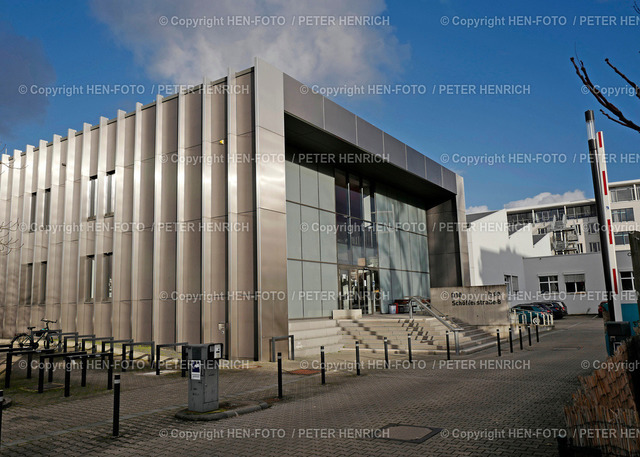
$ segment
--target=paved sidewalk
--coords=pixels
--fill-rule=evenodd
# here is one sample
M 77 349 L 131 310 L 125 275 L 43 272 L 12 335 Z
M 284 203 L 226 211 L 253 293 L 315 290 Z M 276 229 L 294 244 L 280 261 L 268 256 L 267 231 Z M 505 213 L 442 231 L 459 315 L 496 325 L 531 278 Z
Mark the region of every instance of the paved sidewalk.
M 319 375 L 285 374 L 284 399 L 276 402 L 277 381 L 274 363 L 246 362 L 243 369 L 225 369 L 220 374 L 221 399 L 268 400 L 272 406 L 266 410 L 216 422 L 185 422 L 175 419 L 174 413 L 186 405 L 187 382 L 178 372 L 156 376 L 146 374 L 149 370 L 124 373 L 122 377 L 121 437 L 110 438 L 113 394 L 104 390 L 105 376 L 103 372 L 89 372 L 89 388 L 79 388 L 79 373 L 75 373 L 71 398 L 63 398 L 63 390 L 53 390 L 41 395 L 23 390 L 36 385 L 37 379 L 29 380 L 17 369 L 13 387 L 5 394 L 14 399 L 14 406 L 4 411 L 1 455 L 232 455 L 236 456 L 363 455 L 478 456 L 482 455 L 535 456 L 557 455 L 555 435 L 564 427 L 562 407 L 578 387 L 577 376 L 591 372 L 584 366 L 605 358 L 602 320 L 571 316 L 558 322 L 557 331 L 541 334 L 540 344 L 534 341 L 521 352 L 516 339 L 513 354 L 503 345 L 503 357 L 498 360 L 496 348 L 446 363 L 441 356 L 416 356 L 411 367 L 404 356 L 392 356 L 390 369 L 384 369 L 380 354 L 362 353 L 364 368 L 360 377 L 355 376 L 352 351 L 327 355 L 327 362 L 341 370 L 327 372 L 327 385 L 321 386 Z M 363 437 L 367 434 L 384 435 L 383 427 L 393 423 L 442 428 L 442 432 L 419 444 Z M 285 369 L 314 368 L 318 360 L 285 361 Z M 57 371 L 54 382 L 63 382 L 63 371 Z

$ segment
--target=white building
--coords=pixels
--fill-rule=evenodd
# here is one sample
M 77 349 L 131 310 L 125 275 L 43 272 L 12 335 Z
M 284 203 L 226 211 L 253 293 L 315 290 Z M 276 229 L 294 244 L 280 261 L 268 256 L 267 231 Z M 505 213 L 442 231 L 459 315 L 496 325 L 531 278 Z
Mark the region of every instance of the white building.
M 565 302 L 571 314 L 596 313 L 598 304 L 606 299 L 599 234 L 594 199 L 489 212 L 468 215 L 468 240 L 471 285 L 486 285 L 507 283 L 511 304 L 548 299 L 559 299 Z M 636 303 L 636 299 L 629 243 L 629 232 L 640 231 L 640 180 L 609 183 L 612 203 L 612 225 L 616 247 L 616 256 L 618 267 L 618 282 L 623 303 Z

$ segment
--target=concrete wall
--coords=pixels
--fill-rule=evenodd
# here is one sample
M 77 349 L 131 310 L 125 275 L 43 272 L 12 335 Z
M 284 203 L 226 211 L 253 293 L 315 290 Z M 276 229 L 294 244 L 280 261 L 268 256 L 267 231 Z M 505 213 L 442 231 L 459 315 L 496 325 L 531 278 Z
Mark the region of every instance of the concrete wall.
M 505 284 L 494 285 L 463 287 L 437 288 L 432 289 L 431 303 L 440 312 L 457 318 L 469 324 L 494 329 L 508 325 L 508 315 L 509 307 Z

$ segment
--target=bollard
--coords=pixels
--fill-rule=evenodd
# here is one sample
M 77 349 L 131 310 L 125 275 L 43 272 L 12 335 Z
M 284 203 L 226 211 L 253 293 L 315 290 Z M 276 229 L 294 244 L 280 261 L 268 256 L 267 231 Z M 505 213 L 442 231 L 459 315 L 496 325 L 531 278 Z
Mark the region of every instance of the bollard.
M 278 352 L 277 356 L 278 372 L 278 398 L 282 399 L 283 397 L 282 380 L 282 353 Z
M 359 341 L 356 341 L 355 346 L 356 344 L 356 370 L 357 376 L 360 376 L 360 352 Z
M 539 327 L 537 323 L 535 326 L 536 340 L 536 342 L 540 343 L 539 342 L 539 331 L 538 327 Z
M 446 342 L 447 356 L 447 360 L 450 360 L 450 346 L 449 331 L 446 331 Z
M 160 345 L 156 346 L 156 358 L 155 362 L 156 368 L 156 375 L 160 375 Z
M 412 363 L 412 351 L 411 340 L 411 336 L 408 336 L 408 352 L 409 362 Z
M 531 333 L 531 326 L 529 325 L 527 326 L 528 340 L 529 346 L 533 345 L 532 344 Z
M 5 387 L 6 389 L 10 388 L 10 383 L 12 367 L 13 361 L 12 362 L 13 357 L 12 353 L 8 352 L 6 356 L 6 360 L 5 379 Z
M 324 346 L 321 346 L 321 382 L 324 386 L 326 380 L 325 379 L 325 351 Z
M 511 327 L 509 329 L 509 337 L 510 353 L 513 353 L 513 331 Z
M 522 329 L 521 325 L 520 327 L 519 325 L 519 336 L 520 350 L 523 350 L 522 330 Z
M 384 344 L 385 362 L 385 368 L 389 368 L 388 346 L 388 342 L 387 337 L 384 337 Z
M 87 364 L 88 359 L 86 356 L 82 356 L 81 358 L 80 356 L 81 364 L 81 387 L 86 387 L 87 369 L 88 362 Z
M 114 363 L 113 356 L 113 352 L 111 352 L 109 356 L 108 363 L 109 363 L 108 368 L 108 375 L 107 390 L 112 390 L 113 388 L 112 380 L 113 378 L 113 367 Z
M 501 357 L 501 346 L 500 335 L 500 331 L 501 330 L 497 329 L 497 343 L 498 353 L 498 357 Z
M 116 374 L 114 382 L 114 396 L 113 419 L 113 436 L 119 436 L 119 423 L 120 401 L 120 375 Z

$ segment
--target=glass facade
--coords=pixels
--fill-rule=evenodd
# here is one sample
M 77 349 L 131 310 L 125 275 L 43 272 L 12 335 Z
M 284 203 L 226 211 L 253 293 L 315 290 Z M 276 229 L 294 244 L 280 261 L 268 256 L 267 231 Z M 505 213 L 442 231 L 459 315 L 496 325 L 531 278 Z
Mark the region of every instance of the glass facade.
M 396 299 L 414 295 L 429 297 L 429 271 L 426 214 L 425 206 L 416 198 L 363 176 L 337 167 L 311 164 L 298 164 L 286 161 L 287 208 L 287 242 L 289 305 L 289 318 L 329 317 L 334 309 L 361 309 L 364 313 L 387 312 L 388 305 Z

